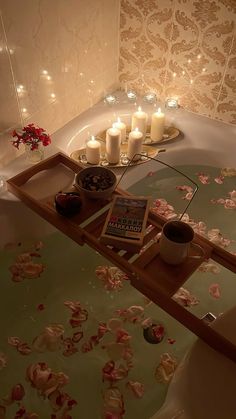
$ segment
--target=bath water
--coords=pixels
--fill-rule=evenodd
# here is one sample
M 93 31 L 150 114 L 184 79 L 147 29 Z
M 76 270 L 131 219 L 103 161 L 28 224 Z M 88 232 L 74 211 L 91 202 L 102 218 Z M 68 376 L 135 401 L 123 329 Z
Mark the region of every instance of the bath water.
M 59 232 L 45 238 L 39 237 L 43 242 L 40 261 L 45 267 L 44 271 L 38 279 L 26 279 L 18 283 L 12 281 L 8 266 L 13 265 L 16 255 L 31 248 L 31 241 L 23 242 L 19 247 L 1 251 L 0 256 L 1 275 L 0 320 L 1 339 L 0 344 L 0 352 L 7 356 L 7 365 L 0 370 L 0 399 L 10 393 L 12 387 L 19 382 L 23 385 L 26 393 L 22 403 L 28 411 L 36 412 L 40 418 L 51 418 L 52 410 L 48 400 L 41 397 L 25 378 L 27 368 L 31 363 L 46 362 L 53 371 L 65 373 L 69 378 L 69 382 L 63 389 L 78 403 L 70 413 L 73 419 L 98 419 L 102 417 L 103 405 L 103 393 L 108 386 L 107 382 L 102 382 L 102 369 L 109 360 L 107 352 L 101 347 L 112 338 L 105 335 L 103 340 L 89 352 L 82 354 L 81 345 L 97 332 L 99 322 L 106 322 L 113 317 L 117 317 L 116 310 L 128 308 L 133 305 L 144 306 L 145 318 L 150 317 L 165 327 L 165 335 L 163 341 L 157 345 L 148 343 L 143 336 L 143 330 L 140 323 L 124 323 L 123 327 L 130 333 L 133 352 L 133 367 L 129 372 L 128 377 L 114 384 L 123 393 L 125 408 L 124 419 L 148 419 L 160 408 L 164 400 L 168 384 L 159 383 L 155 377 L 155 371 L 160 361 L 160 356 L 167 352 L 179 361 L 195 339 L 194 335 L 154 304 L 148 304 L 144 297 L 125 281 L 122 289 L 118 291 L 107 291 L 95 274 L 96 266 L 106 266 L 111 264 L 96 252 L 86 246 L 81 247 Z M 183 166 L 178 168 L 199 184 L 199 190 L 188 210 L 188 215 L 196 221 L 204 221 L 207 225 L 207 229 L 219 228 L 225 238 L 236 239 L 235 210 L 227 210 L 222 205 L 210 203 L 210 199 L 227 198 L 229 192 L 235 188 L 235 177 L 225 178 L 222 185 L 218 185 L 213 179 L 221 174 L 219 169 L 205 166 Z M 82 307 L 88 311 L 88 320 L 82 323 L 83 338 L 76 346 L 79 351 L 69 357 L 63 356 L 61 348 L 54 352 L 45 352 L 39 353 L 33 350 L 29 355 L 22 355 L 6 341 L 9 337 L 16 336 L 31 346 L 33 341 L 48 324 L 58 323 L 64 326 L 66 338 L 79 329 L 72 329 L 69 323 L 70 311 L 63 305 L 66 300 L 80 301 Z M 199 304 L 188 309 L 201 318 L 208 310 L 217 315 L 235 304 L 236 282 L 235 274 L 221 267 L 219 274 L 195 272 L 184 286 L 200 300 Z M 165 198 L 175 209 L 178 214 L 184 211 L 187 201 L 183 200 L 184 192 L 177 191 L 176 186 L 190 183 L 169 169 L 164 169 L 145 177 L 130 189 L 134 194 L 147 195 L 157 198 Z M 140 399 L 135 398 L 127 389 L 125 383 L 130 380 L 138 381 L 144 385 L 144 396 Z M 221 290 L 221 298 L 215 299 L 209 294 L 208 289 L 211 284 L 217 282 Z M 198 172 L 204 172 L 210 176 L 210 184 L 202 185 L 198 180 Z M 7 408 L 7 419 L 13 419 L 17 408 L 16 403 Z M 228 250 L 236 251 L 235 243 L 232 243 Z M 168 338 L 176 340 L 174 344 L 168 343 Z M 38 308 L 41 303 L 44 309 L 40 311 Z

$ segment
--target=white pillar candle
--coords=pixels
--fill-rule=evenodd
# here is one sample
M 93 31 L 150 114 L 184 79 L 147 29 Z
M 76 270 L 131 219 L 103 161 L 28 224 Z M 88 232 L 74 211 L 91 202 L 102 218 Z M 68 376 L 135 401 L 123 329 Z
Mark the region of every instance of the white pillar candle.
M 158 111 L 152 114 L 151 124 L 151 128 L 150 137 L 152 141 L 158 141 L 162 140 L 164 132 L 165 116 L 165 114 L 161 112 L 161 108 L 158 108 Z
M 119 117 L 118 117 L 117 121 L 112 124 L 113 128 L 116 128 L 120 130 L 121 134 L 121 143 L 124 143 L 126 140 L 126 124 L 122 122 L 121 121 Z
M 94 136 L 92 136 L 90 140 L 86 143 L 86 158 L 88 163 L 96 165 L 99 164 L 100 160 L 101 146 L 100 142 L 96 140 Z
M 106 157 L 109 163 L 114 164 L 118 163 L 120 159 L 120 152 L 121 134 L 120 130 L 116 128 L 109 128 L 106 132 Z
M 135 112 L 132 116 L 132 121 L 131 128 L 132 132 L 136 128 L 143 133 L 144 139 L 146 135 L 147 125 L 148 114 L 141 110 L 141 107 L 139 107 L 137 112 Z
M 128 146 L 127 157 L 131 160 L 135 161 L 139 159 L 141 157 L 137 156 L 134 158 L 133 158 L 135 154 L 141 154 L 142 148 L 143 137 L 143 133 L 136 128 L 136 129 L 130 132 L 128 140 Z

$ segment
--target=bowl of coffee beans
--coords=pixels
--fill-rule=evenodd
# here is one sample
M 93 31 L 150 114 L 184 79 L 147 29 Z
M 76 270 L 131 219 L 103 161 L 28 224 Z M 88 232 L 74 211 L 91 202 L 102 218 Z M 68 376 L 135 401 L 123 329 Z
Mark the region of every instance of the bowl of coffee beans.
M 91 199 L 106 199 L 110 198 L 112 194 L 115 189 L 117 182 L 116 176 L 113 171 L 105 167 L 96 166 L 92 166 L 81 170 L 80 172 L 76 174 L 74 183 L 76 187 L 84 197 Z

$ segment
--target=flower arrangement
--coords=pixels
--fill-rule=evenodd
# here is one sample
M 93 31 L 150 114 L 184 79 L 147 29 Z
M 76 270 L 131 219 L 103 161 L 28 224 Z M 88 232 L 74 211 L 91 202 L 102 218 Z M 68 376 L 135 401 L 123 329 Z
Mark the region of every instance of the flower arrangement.
M 47 146 L 51 143 L 51 139 L 44 129 L 34 125 L 35 124 L 31 123 L 24 127 L 23 128 L 21 133 L 17 133 L 15 129 L 12 133 L 12 137 L 17 138 L 12 142 L 14 146 L 18 149 L 19 149 L 19 145 L 22 144 L 30 145 L 30 150 L 34 150 L 38 149 L 40 142 L 43 146 Z

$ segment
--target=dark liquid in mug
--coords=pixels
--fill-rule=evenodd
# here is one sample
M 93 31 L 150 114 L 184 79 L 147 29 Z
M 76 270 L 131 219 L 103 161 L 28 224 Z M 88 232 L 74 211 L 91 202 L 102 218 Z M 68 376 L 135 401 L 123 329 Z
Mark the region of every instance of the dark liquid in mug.
M 186 224 L 183 222 L 173 221 L 165 225 L 163 230 L 166 237 L 170 240 L 177 243 L 187 243 L 193 240 L 193 232 L 191 228 Z

